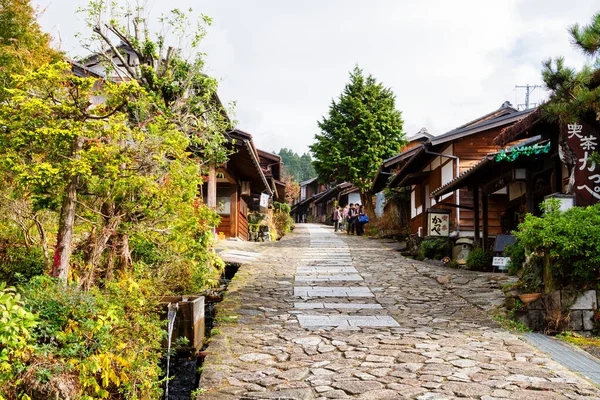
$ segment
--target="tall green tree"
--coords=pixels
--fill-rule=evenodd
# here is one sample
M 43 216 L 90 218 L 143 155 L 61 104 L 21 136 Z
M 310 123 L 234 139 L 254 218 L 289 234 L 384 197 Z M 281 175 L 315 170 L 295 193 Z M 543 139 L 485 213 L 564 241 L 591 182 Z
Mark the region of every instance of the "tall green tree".
M 312 164 L 313 162 L 312 158 L 309 153 L 305 153 L 301 156 L 291 149 L 285 148 L 281 148 L 278 155 L 281 157 L 283 165 L 283 171 L 285 175 L 293 177 L 298 183 L 315 177 L 316 173 Z
M 371 188 L 373 180 L 381 162 L 397 153 L 406 142 L 401 114 L 395 107 L 395 96 L 391 89 L 385 87 L 371 75 L 365 77 L 362 70 L 357 65 L 350 74 L 350 80 L 337 100 L 333 100 L 330 106 L 329 114 L 318 123 L 321 133 L 315 135 L 316 141 L 310 148 L 315 158 L 314 167 L 320 179 L 324 182 L 349 182 L 360 189 L 362 202 L 369 214 L 373 215 L 373 209 Z

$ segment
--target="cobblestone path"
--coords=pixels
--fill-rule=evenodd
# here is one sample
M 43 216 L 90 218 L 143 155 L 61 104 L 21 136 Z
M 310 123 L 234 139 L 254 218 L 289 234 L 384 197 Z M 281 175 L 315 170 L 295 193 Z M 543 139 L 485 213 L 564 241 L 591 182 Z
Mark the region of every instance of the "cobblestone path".
M 298 226 L 294 232 L 277 243 L 267 245 L 257 260 L 242 267 L 231 284 L 226 299 L 217 306 L 217 323 L 208 348 L 200 385 L 203 392 L 198 399 L 305 399 L 324 398 L 395 399 L 407 398 L 424 399 L 472 398 L 477 399 L 600 399 L 600 391 L 494 323 L 484 309 L 497 296 L 493 281 L 477 273 L 453 272 L 404 258 L 395 250 L 376 240 L 337 234 L 327 227 L 307 224 Z

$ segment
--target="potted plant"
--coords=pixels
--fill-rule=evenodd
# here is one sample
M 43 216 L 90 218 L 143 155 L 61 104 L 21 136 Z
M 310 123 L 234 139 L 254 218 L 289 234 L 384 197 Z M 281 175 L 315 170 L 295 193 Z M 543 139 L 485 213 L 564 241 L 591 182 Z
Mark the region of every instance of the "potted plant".
M 543 271 L 541 266 L 536 262 L 525 265 L 527 266 L 524 269 L 518 284 L 520 291 L 519 297 L 524 304 L 526 305 L 538 299 L 542 296 L 543 282 Z

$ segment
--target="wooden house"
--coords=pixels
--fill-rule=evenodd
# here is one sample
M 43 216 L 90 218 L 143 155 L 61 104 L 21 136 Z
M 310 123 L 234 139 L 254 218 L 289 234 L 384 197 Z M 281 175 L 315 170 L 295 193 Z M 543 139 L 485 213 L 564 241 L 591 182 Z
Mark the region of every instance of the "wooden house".
M 475 237 L 474 193 L 462 188 L 432 197 L 431 193 L 448 184 L 457 177 L 477 164 L 486 154 L 499 150 L 493 141 L 500 133 L 502 129 L 513 124 L 530 114 L 532 110 L 518 111 L 506 101 L 500 108 L 465 124 L 442 135 L 430 138 L 405 152 L 408 157 L 402 158 L 402 164 L 397 174 L 389 181 L 388 186 L 392 188 L 407 187 L 410 191 L 410 229 L 413 234 L 427 235 L 427 210 L 443 208 L 451 210 L 449 229 L 451 235 Z M 500 217 L 507 199 L 507 192 L 497 191 L 489 195 L 488 210 L 490 214 L 488 219 L 490 232 L 498 233 L 502 231 Z
M 507 198 L 501 214 L 502 231 L 506 233 L 516 228 L 526 213 L 541 215 L 539 204 L 548 197 L 561 198 L 566 209 L 570 205 L 586 206 L 600 201 L 600 189 L 594 163 L 586 161 L 584 147 L 590 149 L 598 144 L 598 133 L 594 126 L 586 124 L 570 124 L 562 128 L 556 124 L 548 122 L 543 117 L 541 109 L 536 109 L 514 125 L 504 128 L 492 142 L 501 150 L 486 155 L 474 166 L 446 185 L 433 192 L 433 196 L 442 196 L 455 190 L 469 190 L 475 200 L 473 204 L 476 217 L 475 226 L 482 222 L 483 245 L 487 246 L 490 238 L 495 234 L 495 230 L 490 227 L 489 198 L 498 191 L 506 193 Z M 575 154 L 573 169 L 574 182 L 570 182 L 570 173 L 560 157 L 570 150 Z M 559 152 L 560 145 L 569 147 L 563 149 Z M 573 193 L 565 196 L 566 192 Z
M 281 157 L 276 154 L 267 152 L 259 149 L 258 150 L 259 161 L 264 174 L 271 187 L 273 194 L 273 201 L 285 202 L 285 189 L 286 185 L 282 180 L 282 162 Z
M 272 196 L 273 192 L 271 185 L 263 172 L 260 161 L 259 154 L 253 143 L 252 136 L 248 133 L 238 129 L 232 131 L 227 133 L 231 154 L 228 161 L 214 170 L 214 177 L 209 176 L 208 181 L 202 185 L 203 198 L 210 199 L 212 191 L 216 191 L 215 200 L 215 207 L 221 219 L 217 232 L 222 233 L 227 237 L 248 240 L 248 211 L 260 211 L 260 197 L 262 193 Z M 217 185 L 210 185 L 212 179 Z M 205 201 L 212 207 L 212 201 Z
M 325 185 L 319 183 L 317 177 L 299 183 L 300 187 L 300 195 L 294 200 L 294 204 L 292 205 L 291 214 L 294 219 L 297 223 L 307 222 L 311 214 L 310 209 L 313 203 L 316 199 L 319 193 L 323 192 L 325 188 Z

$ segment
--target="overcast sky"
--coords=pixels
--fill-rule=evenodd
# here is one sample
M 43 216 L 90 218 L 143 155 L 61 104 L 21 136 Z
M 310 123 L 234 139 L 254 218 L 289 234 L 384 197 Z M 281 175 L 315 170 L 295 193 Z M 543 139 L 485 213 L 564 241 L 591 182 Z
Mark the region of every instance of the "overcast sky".
M 515 85 L 540 84 L 541 60 L 561 55 L 566 57 L 568 65 L 579 67 L 587 60 L 571 46 L 566 28 L 576 22 L 587 24 L 600 7 L 597 1 L 587 0 L 453 0 L 300 0 L 184 0 L 150 1 L 153 17 L 172 8 L 193 9 L 214 18 L 202 48 L 207 55 L 207 72 L 221 80 L 219 94 L 224 102 L 237 101 L 235 117 L 238 127 L 251 133 L 258 147 L 268 151 L 277 151 L 284 146 L 301 153 L 306 151 L 318 132 L 317 121 L 326 114 L 332 98 L 337 98 L 348 80 L 349 71 L 357 64 L 393 90 L 397 96 L 396 106 L 403 114 L 405 132 L 410 136 L 424 126 L 431 134 L 438 135 L 497 108 L 506 100 L 515 104 L 524 102 L 524 90 L 515 90 Z M 45 10 L 40 21 L 45 30 L 62 39 L 62 49 L 72 56 L 83 55 L 74 34 L 87 30 L 81 16 L 74 13 L 77 8 L 88 3 L 83 0 L 32 0 Z M 532 95 L 533 103 L 543 98 L 544 92 L 536 88 Z

